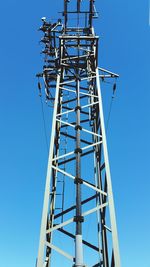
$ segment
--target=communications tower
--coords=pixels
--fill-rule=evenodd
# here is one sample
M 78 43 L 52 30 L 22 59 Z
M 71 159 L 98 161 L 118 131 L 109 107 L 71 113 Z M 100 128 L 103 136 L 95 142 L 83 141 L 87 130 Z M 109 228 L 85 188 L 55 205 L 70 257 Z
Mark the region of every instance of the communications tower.
M 99 38 L 95 33 L 93 25 L 93 20 L 98 17 L 95 5 L 95 0 L 64 0 L 64 9 L 62 13 L 62 18 L 54 23 L 46 21 L 46 17 L 42 18 L 43 23 L 40 29 L 43 33 L 43 37 L 41 40 L 44 46 L 42 53 L 44 54 L 44 64 L 42 73 L 37 74 L 39 90 L 41 91 L 42 87 L 41 78 L 43 78 L 46 98 L 49 103 L 52 103 L 53 109 L 53 115 L 51 131 L 51 137 L 49 153 L 44 199 L 39 245 L 38 255 L 36 263 L 36 267 L 67 267 L 71 266 L 80 267 L 120 267 L 120 261 L 117 230 L 111 179 L 107 147 L 102 100 L 101 89 L 101 82 L 118 77 L 118 75 L 105 69 L 98 67 L 98 56 Z

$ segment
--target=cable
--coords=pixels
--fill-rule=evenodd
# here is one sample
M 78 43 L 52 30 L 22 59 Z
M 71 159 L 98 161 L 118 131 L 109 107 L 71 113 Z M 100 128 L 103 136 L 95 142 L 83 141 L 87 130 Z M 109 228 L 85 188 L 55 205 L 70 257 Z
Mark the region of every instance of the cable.
M 58 18 L 50 18 L 50 21 L 54 21 L 58 20 Z M 72 17 L 72 18 L 69 19 L 71 20 L 77 20 L 77 18 L 76 17 Z M 79 18 L 81 19 L 85 19 L 85 17 L 83 16 L 81 17 Z M 61 18 L 63 22 L 63 20 L 65 19 Z
M 106 132 L 108 132 L 108 129 L 111 115 L 113 102 L 114 96 L 112 96 L 111 99 L 109 110 L 108 116 L 106 124 Z
M 41 108 L 43 123 L 44 133 L 47 150 L 47 154 L 49 152 L 48 139 L 46 129 L 46 124 L 44 110 L 43 106 L 42 95 L 40 95 Z
M 114 83 L 113 88 L 113 92 L 110 103 L 109 111 L 107 120 L 106 125 L 106 132 L 108 132 L 108 129 L 111 115 L 112 110 L 113 102 L 115 95 L 116 87 L 116 83 Z

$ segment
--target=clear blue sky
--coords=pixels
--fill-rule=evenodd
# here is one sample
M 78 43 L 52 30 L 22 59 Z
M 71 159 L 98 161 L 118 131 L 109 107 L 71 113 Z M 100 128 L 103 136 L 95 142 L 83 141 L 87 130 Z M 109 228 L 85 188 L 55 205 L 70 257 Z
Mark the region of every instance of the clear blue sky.
M 44 16 L 58 18 L 57 11 L 61 10 L 62 0 L 50 1 L 52 0 L 34 1 L 5 0 L 1 2 L 0 19 L 1 44 L 0 55 L 0 143 L 0 173 L 1 177 L 0 204 L 0 267 L 34 267 L 37 254 L 40 224 L 47 163 L 47 153 L 44 135 L 40 102 L 35 74 L 42 69 L 42 63 L 39 44 L 40 34 L 37 30 L 40 25 L 40 18 Z M 124 1 L 103 1 L 97 0 L 97 8 L 100 13 L 100 17 L 96 24 L 96 31 L 100 36 L 101 42 L 99 57 L 99 65 L 120 74 L 108 135 L 108 141 L 117 216 L 121 255 L 122 267 L 150 267 L 149 249 L 150 228 L 150 67 L 150 28 L 148 24 L 148 1 L 132 1 L 128 0 Z M 45 108 L 47 131 L 48 136 L 50 131 L 51 116 L 46 106 Z

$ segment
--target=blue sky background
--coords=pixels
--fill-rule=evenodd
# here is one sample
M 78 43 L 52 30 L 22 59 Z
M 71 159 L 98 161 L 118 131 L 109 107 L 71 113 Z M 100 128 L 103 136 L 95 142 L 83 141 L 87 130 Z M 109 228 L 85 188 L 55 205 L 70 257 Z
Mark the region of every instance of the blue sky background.
M 57 11 L 61 11 L 62 0 L 51 1 L 46 0 L 42 1 L 36 0 L 31 1 L 7 0 L 1 2 L 0 15 L 1 46 L 0 53 L 0 164 L 1 183 L 0 198 L 0 267 L 34 267 L 37 254 L 40 224 L 47 163 L 47 151 L 44 134 L 40 102 L 35 74 L 42 69 L 42 58 L 39 44 L 40 34 L 37 30 L 41 24 L 40 18 L 44 16 L 58 18 Z M 96 24 L 96 31 L 101 37 L 99 52 L 99 65 L 120 74 L 120 78 L 117 87 L 117 92 L 113 107 L 108 134 L 108 142 L 117 215 L 122 267 L 150 267 L 149 249 L 150 231 L 150 139 L 150 60 L 150 29 L 148 23 L 148 1 L 113 0 L 107 1 L 97 0 L 97 8 L 100 13 L 100 17 Z M 51 116 L 49 109 L 45 106 L 45 112 L 48 136 L 50 132 Z M 108 92 L 108 104 L 106 101 L 106 118 L 110 100 L 110 96 Z M 108 86 L 107 90 L 112 90 Z

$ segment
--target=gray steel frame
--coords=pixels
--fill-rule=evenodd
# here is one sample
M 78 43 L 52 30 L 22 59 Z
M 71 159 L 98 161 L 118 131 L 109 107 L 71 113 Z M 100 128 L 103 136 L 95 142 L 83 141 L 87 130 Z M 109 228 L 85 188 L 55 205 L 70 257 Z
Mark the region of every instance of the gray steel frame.
M 43 51 L 45 55 L 45 63 L 42 73 L 36 76 L 43 77 L 46 96 L 48 100 L 54 102 L 52 129 L 45 190 L 39 246 L 37 262 L 37 267 L 50 267 L 53 255 L 53 251 L 55 251 L 72 261 L 73 265 L 82 267 L 86 265 L 86 259 L 83 259 L 83 244 L 98 253 L 99 259 L 93 267 L 99 266 L 108 267 L 120 267 L 120 260 L 115 212 L 107 147 L 104 121 L 102 100 L 100 84 L 100 80 L 119 77 L 119 75 L 98 67 L 98 43 L 99 37 L 95 35 L 93 25 L 93 19 L 95 15 L 94 1 L 89 1 L 89 11 L 81 11 L 82 5 L 80 0 L 77 1 L 77 10 L 72 12 L 68 8 L 70 1 L 64 0 L 64 24 L 59 20 L 55 24 L 48 23 L 43 18 L 43 24 L 40 30 L 44 31 L 44 36 L 41 41 L 46 45 Z M 65 206 L 63 202 L 61 206 L 62 208 L 58 213 L 56 203 L 59 203 L 58 184 L 61 180 L 61 175 L 67 179 L 71 178 L 76 189 L 76 200 L 73 206 L 64 209 Z M 97 223 L 96 227 L 98 240 L 96 245 L 89 242 L 83 237 L 82 228 L 84 228 L 84 218 L 95 212 L 97 215 Z M 75 240 L 75 253 L 73 256 L 67 253 L 61 248 L 53 244 L 53 240 L 57 231 Z M 93 163 L 89 166 L 93 171 L 95 183 L 88 181 L 81 170 L 82 164 L 82 158 L 93 155 Z M 68 21 L 71 13 L 77 14 L 78 27 L 68 27 Z M 69 143 L 73 140 L 72 147 L 67 147 L 64 154 L 61 154 L 64 136 Z M 93 190 L 95 193 L 82 200 L 82 189 L 84 185 L 87 191 Z M 85 204 L 88 204 L 95 200 L 95 206 L 83 212 L 82 209 Z M 84 14 L 86 27 L 80 27 L 80 14 Z M 75 232 L 70 232 L 66 227 L 72 223 L 76 224 L 76 228 Z M 65 220 L 64 217 L 73 211 L 75 211 L 74 217 Z M 63 187 L 63 193 L 62 202 L 66 201 L 65 191 Z M 75 165 L 75 170 L 70 169 L 69 164 Z M 108 234 L 111 234 L 112 244 L 108 240 Z M 59 218 L 61 218 L 61 222 L 57 223 Z M 71 150 L 67 154 L 67 148 Z M 63 131 L 64 128 L 69 131 Z M 84 137 L 80 136 L 84 133 Z

